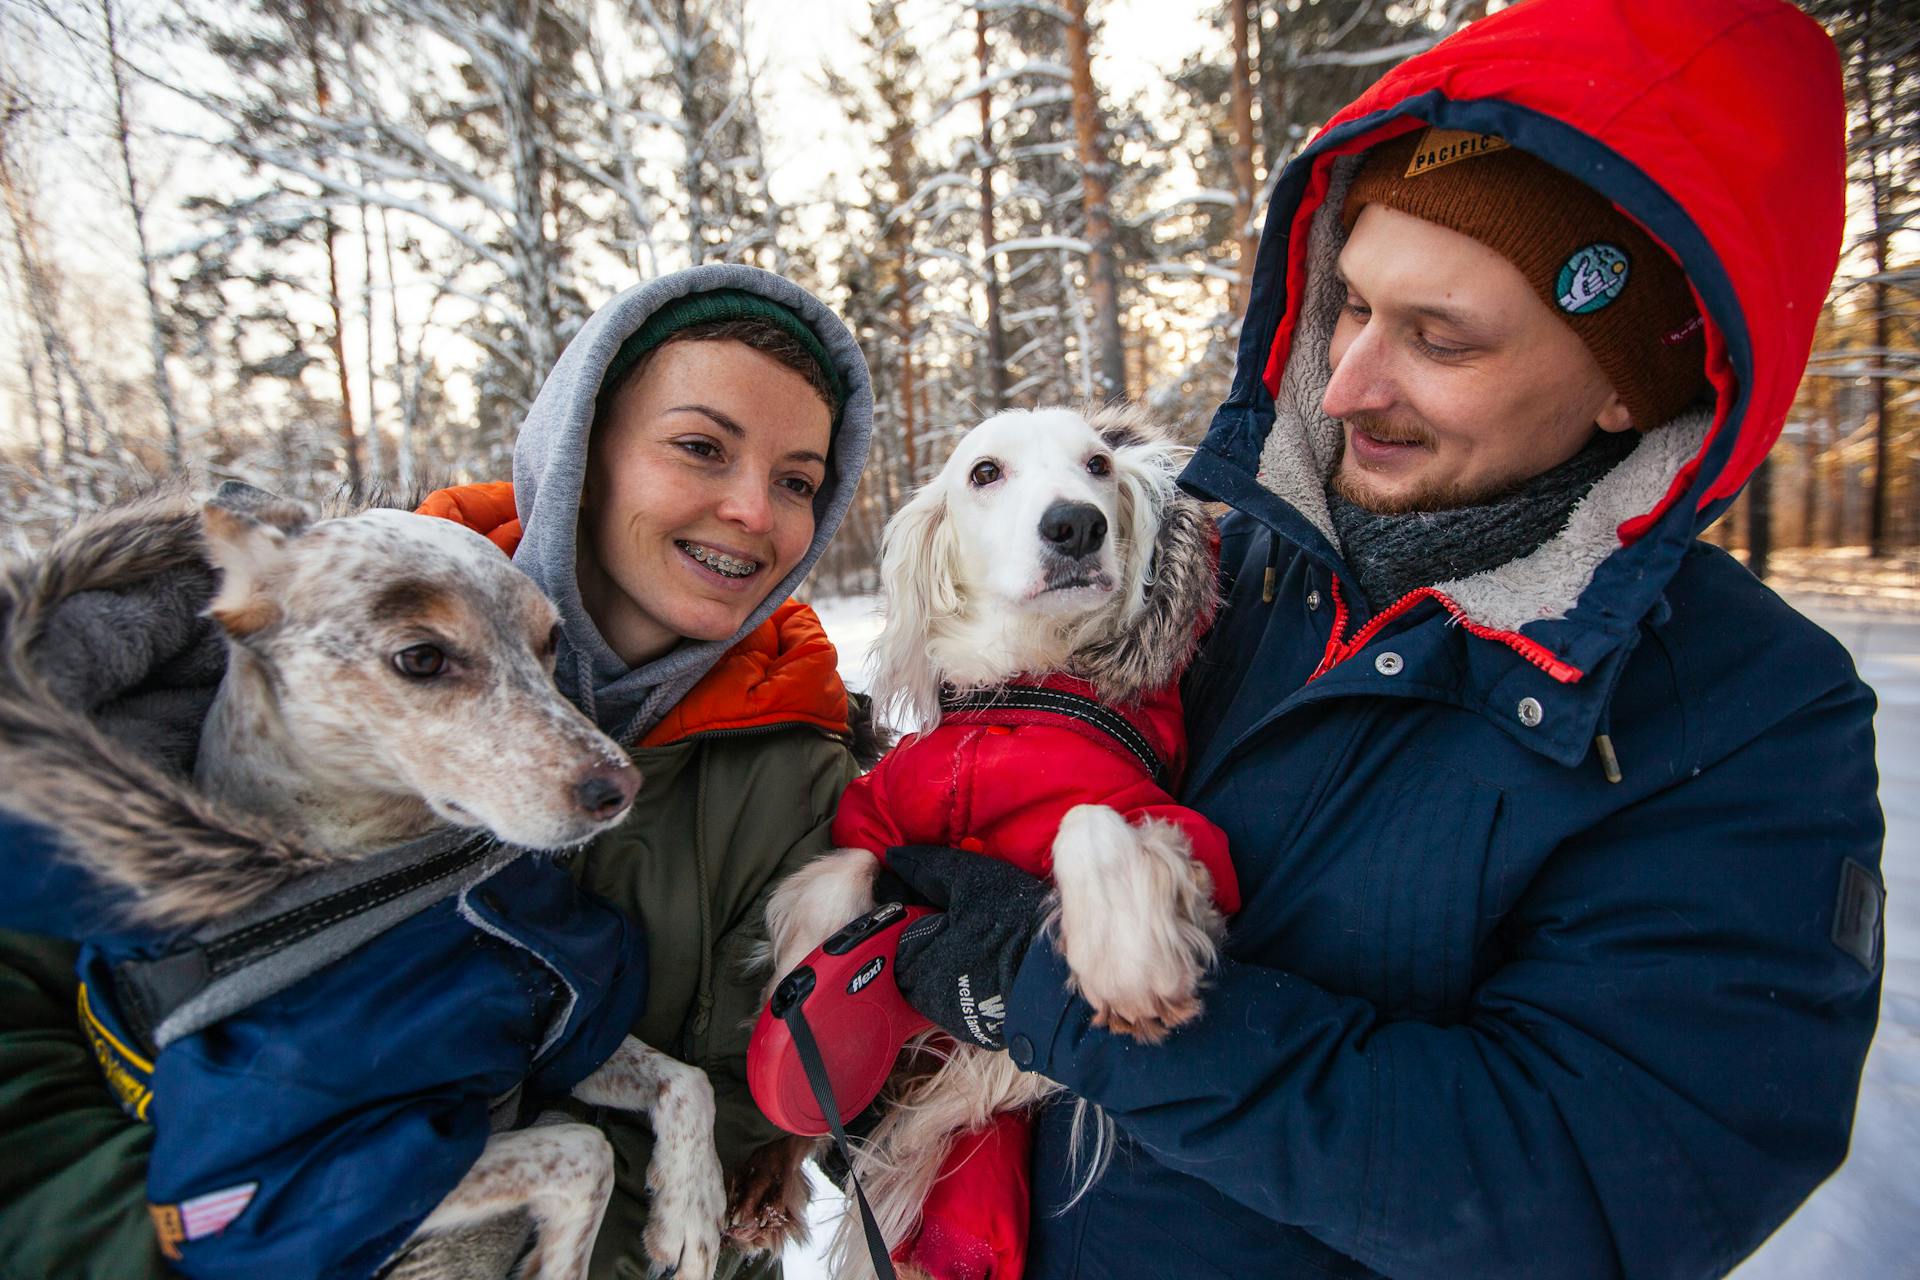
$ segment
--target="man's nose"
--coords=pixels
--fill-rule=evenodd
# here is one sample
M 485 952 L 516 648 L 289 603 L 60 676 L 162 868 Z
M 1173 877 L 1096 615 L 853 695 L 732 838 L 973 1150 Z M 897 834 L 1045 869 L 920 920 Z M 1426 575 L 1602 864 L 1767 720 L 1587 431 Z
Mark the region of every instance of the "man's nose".
M 1337 341 L 1329 350 L 1330 377 L 1323 397 L 1322 410 L 1331 418 L 1344 419 L 1356 413 L 1385 411 L 1393 405 L 1394 393 L 1377 327 L 1370 325 L 1359 330 L 1343 347 Z

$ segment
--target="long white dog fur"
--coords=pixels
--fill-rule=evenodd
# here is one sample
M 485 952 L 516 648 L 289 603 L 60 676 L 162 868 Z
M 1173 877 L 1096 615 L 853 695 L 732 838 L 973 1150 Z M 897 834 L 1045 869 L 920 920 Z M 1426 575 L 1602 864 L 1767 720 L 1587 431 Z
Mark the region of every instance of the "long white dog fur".
M 1066 672 L 1090 681 L 1106 701 L 1119 704 L 1174 680 L 1192 655 L 1198 620 L 1211 614 L 1216 592 L 1210 526 L 1200 505 L 1173 484 L 1185 452 L 1136 409 L 1111 408 L 1086 415 L 1065 408 L 1006 412 L 986 420 L 963 437 L 937 477 L 916 493 L 886 528 L 881 571 L 886 617 L 875 651 L 875 699 L 896 726 L 930 728 L 939 722 L 941 690 L 993 688 L 1016 676 Z M 1192 859 L 1186 835 L 1174 825 L 1147 818 L 1135 826 L 1106 806 L 1085 803 L 1068 811 L 1052 843 L 1055 890 L 1047 925 L 1099 1024 L 1152 1041 L 1199 1011 L 1199 988 L 1224 929 L 1207 871 Z M 854 1166 L 890 1247 L 911 1235 L 945 1157 L 960 1134 L 986 1125 L 997 1112 L 1029 1106 L 1058 1090 L 1049 1080 L 1016 1069 L 1006 1055 L 960 1045 L 934 1069 L 902 1072 L 887 1088 L 885 1117 L 856 1153 Z M 869 908 L 879 859 L 863 848 L 829 853 L 781 885 L 768 909 L 777 976 L 789 971 L 832 931 Z M 1042 517 L 1062 502 L 1097 507 L 1111 536 L 1070 566 L 1043 544 Z M 835 1275 L 871 1275 L 858 1223 L 847 1215 L 830 1254 Z M 1075 1134 L 1092 1139 L 1081 1187 L 1091 1184 L 1108 1149 L 1106 1119 L 1084 1108 Z M 923 1036 L 919 1061 L 940 1043 Z

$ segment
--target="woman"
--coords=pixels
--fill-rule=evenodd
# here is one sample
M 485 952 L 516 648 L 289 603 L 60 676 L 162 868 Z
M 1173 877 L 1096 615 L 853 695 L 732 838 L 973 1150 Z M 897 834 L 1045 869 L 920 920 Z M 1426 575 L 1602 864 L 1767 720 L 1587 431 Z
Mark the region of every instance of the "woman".
M 776 1243 L 788 1151 L 745 1093 L 744 1042 L 764 976 L 750 972 L 767 894 L 782 875 L 823 849 L 834 799 L 857 770 L 848 747 L 848 706 L 831 647 L 809 609 L 787 601 L 847 511 L 868 447 L 871 402 L 866 370 L 854 340 L 823 305 L 790 282 L 746 267 L 702 267 L 633 289 L 606 304 L 579 333 L 548 378 L 515 446 L 514 481 L 435 493 L 422 508 L 485 532 L 552 596 L 564 619 L 557 675 L 562 690 L 629 751 L 646 778 L 632 817 L 575 861 L 581 882 L 647 924 L 650 998 L 635 1035 L 708 1071 L 718 1102 L 717 1140 L 748 1243 Z M 49 944 L 12 937 L 0 955 L 0 1010 L 0 1275 L 136 1275 L 158 1270 L 139 1193 L 140 1130 L 115 1119 L 70 1017 L 71 984 Z M 622 1170 L 595 1255 L 595 1276 L 643 1276 L 648 1133 L 639 1119 L 602 1115 Z M 732 1255 L 720 1274 L 741 1274 L 742 1258 Z M 66 1123 L 37 1123 L 55 1109 Z

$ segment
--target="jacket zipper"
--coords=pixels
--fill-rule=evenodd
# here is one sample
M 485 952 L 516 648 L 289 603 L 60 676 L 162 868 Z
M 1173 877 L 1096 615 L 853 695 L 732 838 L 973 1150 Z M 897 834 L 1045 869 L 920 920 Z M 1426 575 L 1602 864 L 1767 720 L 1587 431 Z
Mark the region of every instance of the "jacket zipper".
M 1445 608 L 1455 623 L 1477 637 L 1501 643 L 1560 683 L 1573 683 L 1583 678 L 1584 672 L 1556 657 L 1545 647 L 1517 633 L 1502 631 L 1473 622 L 1451 598 L 1431 587 L 1421 587 L 1407 593 L 1371 619 L 1349 640 L 1342 639 L 1350 616 L 1338 577 L 1331 576 L 1331 588 L 1335 610 L 1333 627 L 1323 658 L 1309 678 L 1310 682 L 1359 652 L 1388 624 L 1412 608 L 1424 598 L 1433 598 Z

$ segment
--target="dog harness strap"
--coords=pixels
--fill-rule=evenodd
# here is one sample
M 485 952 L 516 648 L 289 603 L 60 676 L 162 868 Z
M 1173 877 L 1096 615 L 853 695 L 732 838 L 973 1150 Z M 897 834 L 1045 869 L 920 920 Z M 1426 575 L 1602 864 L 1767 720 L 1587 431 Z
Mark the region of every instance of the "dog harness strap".
M 943 695 L 940 705 L 943 711 L 959 713 L 1005 711 L 1040 712 L 1056 714 L 1100 730 L 1140 762 L 1161 789 L 1168 787 L 1169 771 L 1147 737 L 1126 718 L 1095 699 L 1066 690 L 1025 686 L 1004 686 L 999 688 Z
M 802 1009 L 803 1001 L 795 1000 L 783 1015 L 791 1034 L 794 1046 L 815 1098 L 830 1126 L 836 1149 L 848 1168 L 848 1179 L 852 1184 L 870 1257 L 878 1280 L 897 1280 L 889 1251 L 853 1168 L 853 1158 L 840 1117 L 840 1106 L 835 1098 L 825 1065 Z
M 234 919 L 200 931 L 156 957 L 131 960 L 114 966 L 114 998 L 132 1031 L 151 1052 L 279 992 L 394 925 L 498 869 L 520 853 L 482 832 L 443 832 L 292 882 Z

